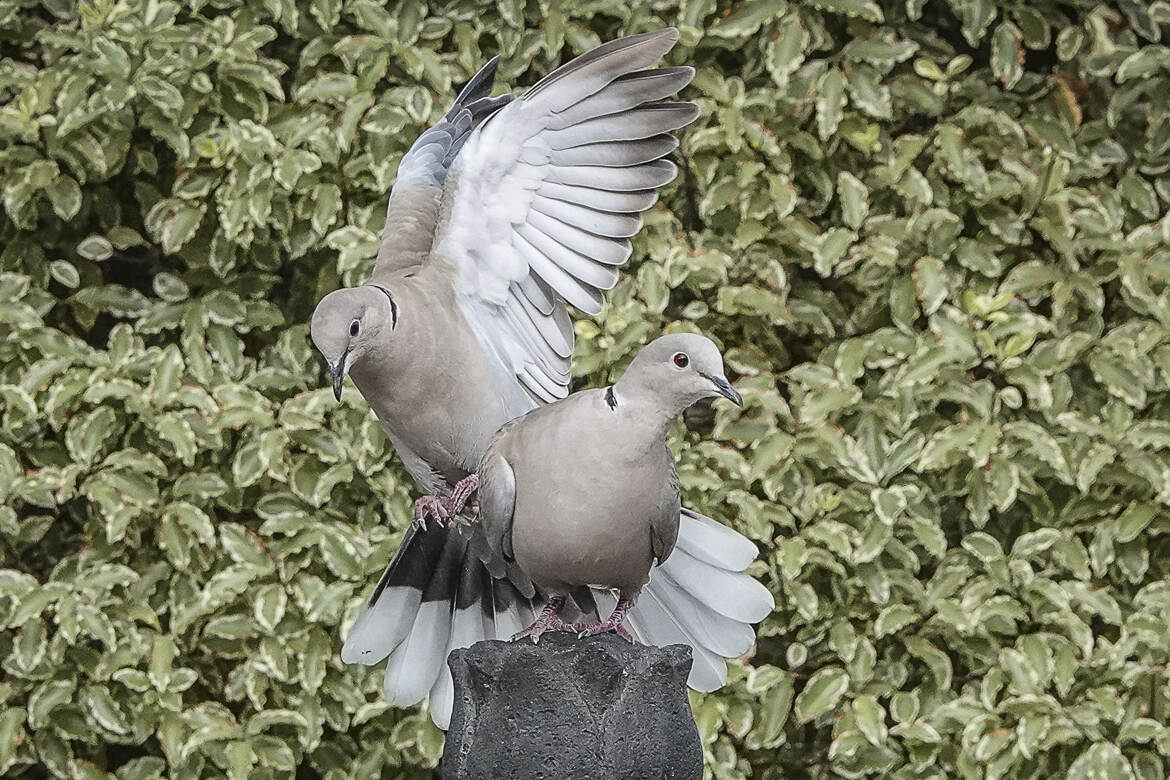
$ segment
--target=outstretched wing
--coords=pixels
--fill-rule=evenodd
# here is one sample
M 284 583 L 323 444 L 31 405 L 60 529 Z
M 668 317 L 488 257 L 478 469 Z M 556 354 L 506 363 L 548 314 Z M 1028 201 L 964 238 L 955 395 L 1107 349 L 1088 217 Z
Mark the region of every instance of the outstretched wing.
M 499 58 L 495 57 L 482 67 L 458 95 L 451 107 L 441 120 L 421 134 L 400 161 L 398 173 L 389 198 L 382 238 L 371 279 L 376 281 L 395 271 L 420 264 L 431 250 L 440 209 L 444 185 L 453 162 L 472 132 L 490 116 L 512 100 L 511 95 L 489 98 Z
M 601 311 L 604 291 L 613 288 L 631 251 L 630 239 L 641 227 L 640 213 L 656 202 L 656 189 L 672 180 L 678 170 L 662 157 L 678 146 L 670 133 L 693 121 L 699 113 L 695 104 L 660 102 L 689 83 L 694 69 L 687 67 L 651 69 L 677 42 L 677 30 L 667 29 L 611 41 L 560 67 L 472 131 L 454 163 L 445 188 L 442 220 L 436 233 L 433 251 L 456 267 L 459 304 L 487 350 L 507 368 L 536 401 L 552 401 L 567 395 L 574 334 L 565 303 L 591 315 Z

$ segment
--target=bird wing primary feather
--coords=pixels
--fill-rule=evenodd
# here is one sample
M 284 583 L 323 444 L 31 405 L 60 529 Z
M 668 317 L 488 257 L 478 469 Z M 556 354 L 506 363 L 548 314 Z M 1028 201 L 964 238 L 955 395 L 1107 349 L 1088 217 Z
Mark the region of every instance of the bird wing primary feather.
M 442 209 L 432 252 L 454 265 L 459 304 L 487 352 L 538 402 L 549 402 L 567 396 L 574 335 L 566 304 L 592 315 L 601 312 L 604 291 L 613 288 L 632 248 L 629 239 L 641 226 L 640 212 L 654 204 L 657 188 L 675 178 L 676 166 L 661 159 L 678 145 L 670 133 L 692 122 L 699 113 L 695 104 L 660 102 L 685 86 L 693 76 L 692 67 L 652 68 L 677 42 L 677 30 L 667 29 L 611 41 L 560 67 L 471 131 L 446 178 Z
M 403 157 L 388 201 L 387 214 L 371 280 L 377 281 L 403 269 L 422 263 L 431 250 L 442 201 L 443 188 L 454 160 L 475 129 L 511 100 L 511 96 L 489 97 L 500 58 L 495 57 L 482 67 L 459 94 L 444 117 L 420 135 Z

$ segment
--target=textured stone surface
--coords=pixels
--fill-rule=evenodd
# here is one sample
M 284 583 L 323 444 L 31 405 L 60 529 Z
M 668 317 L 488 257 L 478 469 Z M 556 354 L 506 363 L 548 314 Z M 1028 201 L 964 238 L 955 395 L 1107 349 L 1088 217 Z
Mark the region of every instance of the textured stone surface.
M 538 643 L 486 641 L 452 653 L 449 661 L 455 681 L 455 705 L 442 759 L 443 778 L 687 778 L 702 777 L 702 750 L 686 694 L 686 681 L 691 664 L 690 648 L 679 644 L 662 648 L 633 645 L 612 634 L 579 639 L 569 633 L 546 633 Z

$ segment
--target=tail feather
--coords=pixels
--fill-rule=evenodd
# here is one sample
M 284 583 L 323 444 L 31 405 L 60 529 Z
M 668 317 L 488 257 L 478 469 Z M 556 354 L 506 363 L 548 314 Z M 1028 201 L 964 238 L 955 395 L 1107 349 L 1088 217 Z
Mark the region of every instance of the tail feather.
M 424 601 L 420 606 L 415 623 L 405 641 L 393 652 L 388 660 L 384 680 L 384 693 L 388 702 L 397 707 L 409 707 L 419 703 L 427 694 L 439 671 L 440 665 L 445 659 L 444 651 L 451 626 L 451 614 L 446 603 Z
M 493 585 L 494 638 L 501 640 L 508 640 L 532 623 L 535 619 L 533 607 L 530 601 L 522 596 L 508 580 L 494 580 Z
M 745 623 L 758 623 L 770 614 L 775 606 L 774 598 L 764 586 L 747 574 L 730 571 L 709 565 L 692 556 L 684 549 L 677 548 L 659 568 L 686 592 L 711 610 L 737 621 Z
M 415 588 L 398 586 L 385 589 L 375 603 L 369 605 L 356 620 L 341 650 L 341 660 L 348 664 L 375 665 L 387 657 L 405 638 L 414 622 L 421 600 L 421 591 Z
M 684 507 L 681 512 L 677 545 L 693 557 L 718 568 L 738 572 L 744 571 L 757 558 L 758 552 L 755 544 L 741 534 L 714 520 Z
M 439 728 L 447 728 L 453 707 L 453 684 L 446 662 L 449 652 L 487 638 L 508 639 L 535 620 L 535 607 L 528 594 L 532 584 L 523 576 L 518 582 L 496 577 L 473 535 L 437 528 L 420 534 L 410 529 L 362 613 L 350 631 L 341 654 L 346 663 L 375 664 L 388 656 L 384 685 L 387 701 L 398 706 L 413 706 L 429 694 L 431 718 Z M 698 691 L 713 691 L 727 682 L 725 658 L 736 658 L 749 650 L 755 637 L 751 624 L 762 620 L 775 606 L 770 592 L 743 571 L 755 557 L 755 545 L 732 530 L 689 510 L 683 510 L 676 549 L 652 574 L 625 623 L 638 642 L 654 645 L 681 643 L 692 646 L 694 660 L 688 684 Z M 593 589 L 591 598 L 573 595 L 585 618 L 609 616 L 616 605 L 616 597 L 609 591 Z
M 649 590 L 656 595 L 667 609 L 678 618 L 685 628 L 707 648 L 726 658 L 735 658 L 747 652 L 755 642 L 755 631 L 750 624 L 737 621 L 707 608 L 684 590 L 664 572 L 659 572 Z
M 394 651 L 406 637 L 415 621 L 421 600 L 423 589 L 427 586 L 443 552 L 445 540 L 438 534 L 419 534 L 413 527 L 408 529 L 396 553 L 384 572 L 373 592 L 365 609 L 352 626 L 341 651 L 341 658 L 345 663 L 371 665 L 379 663 Z
M 678 617 L 665 607 L 652 589 L 644 588 L 636 604 L 628 615 L 627 622 L 637 628 L 653 645 L 676 644 L 691 645 L 693 662 L 688 681 L 689 686 L 701 692 L 713 691 L 725 684 L 727 676 L 726 665 L 722 656 L 706 647 L 685 629 Z
M 424 590 L 416 618 L 407 637 L 390 656 L 385 675 L 384 688 L 387 699 L 393 704 L 404 707 L 416 704 L 426 696 L 446 659 L 445 651 L 450 634 L 452 617 L 451 602 L 456 590 L 467 546 L 466 540 L 456 533 L 446 532 L 441 534 L 435 529 L 430 532 L 445 538 L 441 557 L 430 581 Z
M 756 638 L 752 623 L 761 621 L 774 607 L 774 600 L 765 587 L 743 572 L 756 556 L 755 545 L 735 531 L 697 513 L 684 509 L 675 550 L 662 564 L 654 568 L 625 624 L 638 642 L 654 645 L 681 643 L 691 645 L 694 661 L 688 683 L 690 687 L 703 692 L 714 690 L 726 683 L 726 667 L 723 659 L 739 657 L 750 649 Z M 594 599 L 602 616 L 611 614 L 617 599 L 609 591 L 593 590 Z
M 453 681 L 450 669 L 445 661 L 452 651 L 469 646 L 486 637 L 483 615 L 483 606 L 486 594 L 484 587 L 484 570 L 479 560 L 466 548 L 457 592 L 454 600 L 449 638 L 443 655 L 438 677 L 430 691 L 430 711 L 432 719 L 439 728 L 445 730 L 449 724 L 453 703 Z

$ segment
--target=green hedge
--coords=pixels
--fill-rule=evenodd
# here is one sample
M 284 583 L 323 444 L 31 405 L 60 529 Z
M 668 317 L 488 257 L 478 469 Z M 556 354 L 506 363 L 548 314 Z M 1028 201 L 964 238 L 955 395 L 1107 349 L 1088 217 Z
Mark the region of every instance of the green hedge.
M 678 24 L 683 40 L 670 60 L 699 68 L 688 96 L 704 108 L 677 156 L 684 172 L 647 217 L 629 271 L 600 320 L 579 322 L 578 386 L 604 383 L 642 343 L 667 328 L 699 328 L 721 340 L 747 405 L 675 430 L 686 499 L 753 537 L 765 554 L 756 571 L 778 596 L 753 660 L 733 665 L 731 685 L 694 703 L 714 777 L 985 777 L 1164 778 L 1170 746 L 1170 393 L 1170 48 L 1170 4 L 1162 0 L 882 0 L 654 0 L 617 12 L 612 2 L 377 2 L 366 0 L 0 0 L 0 499 L 0 771 L 29 777 L 364 776 L 422 776 L 438 761 L 442 738 L 422 712 L 390 710 L 380 699 L 380 672 L 342 666 L 339 637 L 397 543 L 414 491 L 358 393 L 335 405 L 307 337 L 307 319 L 318 296 L 367 273 L 399 156 L 481 62 L 501 52 L 500 83 L 525 86 L 570 55 L 620 34 Z

